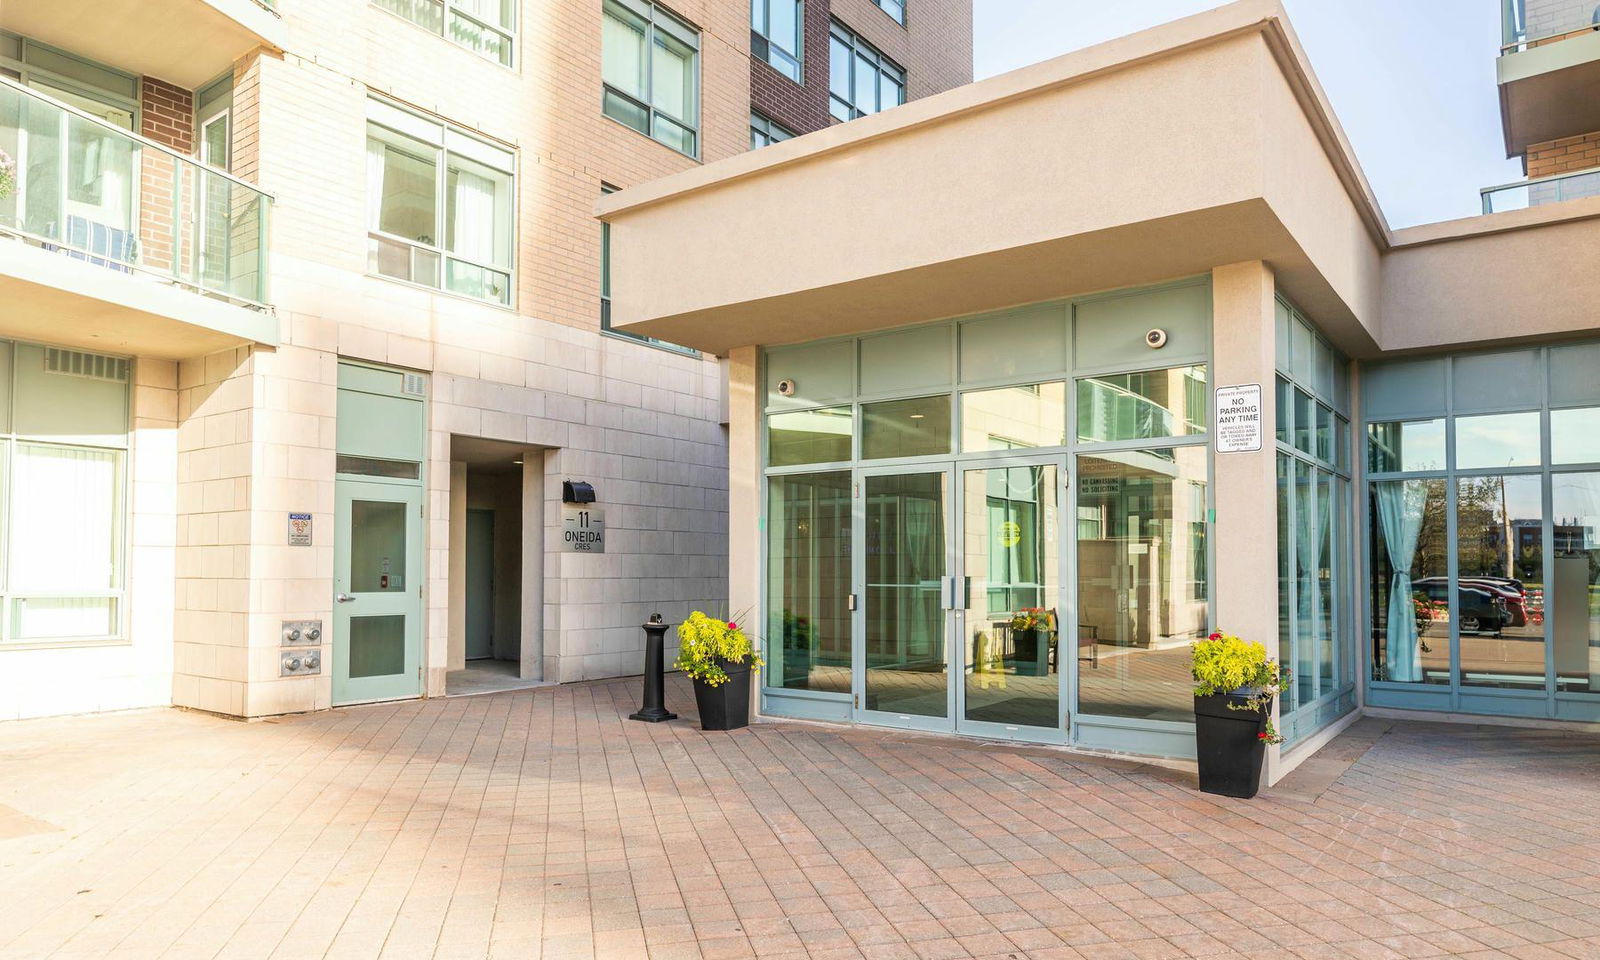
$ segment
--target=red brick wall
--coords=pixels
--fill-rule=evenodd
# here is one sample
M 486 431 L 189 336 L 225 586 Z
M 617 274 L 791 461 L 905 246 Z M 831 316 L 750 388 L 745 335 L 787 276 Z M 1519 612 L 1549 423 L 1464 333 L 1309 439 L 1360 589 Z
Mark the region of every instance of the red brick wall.
M 185 227 L 174 228 L 174 184 L 183 191 L 182 205 L 185 211 L 192 210 L 197 186 L 187 167 L 164 152 L 146 148 L 141 156 L 137 262 L 146 268 L 165 273 L 186 273 L 192 255 L 186 249 Z M 193 100 L 191 92 L 151 77 L 143 77 L 140 86 L 140 134 L 187 155 L 194 150 Z
M 804 83 L 799 85 L 776 71 L 762 59 L 751 56 L 751 108 L 802 134 L 818 130 L 833 122 L 829 112 L 829 24 L 834 18 L 907 70 L 907 99 L 931 95 L 972 81 L 972 0 L 908 0 L 905 26 L 897 23 L 870 0 L 805 0 Z
M 1528 146 L 1526 154 L 1527 176 L 1534 178 L 1593 168 L 1600 167 L 1600 131 Z

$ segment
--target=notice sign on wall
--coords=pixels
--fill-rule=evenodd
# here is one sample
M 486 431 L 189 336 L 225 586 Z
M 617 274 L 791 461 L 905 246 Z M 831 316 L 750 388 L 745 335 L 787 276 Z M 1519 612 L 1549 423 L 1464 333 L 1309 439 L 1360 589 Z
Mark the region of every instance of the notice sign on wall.
M 1218 453 L 1258 452 L 1263 447 L 1263 421 L 1262 388 L 1259 384 L 1238 385 L 1216 389 L 1216 409 L 1215 448 Z
M 288 534 L 287 541 L 289 545 L 313 545 L 312 515 L 308 513 L 288 513 Z
M 605 553 L 605 530 L 604 511 L 591 504 L 563 504 L 562 550 L 566 552 Z

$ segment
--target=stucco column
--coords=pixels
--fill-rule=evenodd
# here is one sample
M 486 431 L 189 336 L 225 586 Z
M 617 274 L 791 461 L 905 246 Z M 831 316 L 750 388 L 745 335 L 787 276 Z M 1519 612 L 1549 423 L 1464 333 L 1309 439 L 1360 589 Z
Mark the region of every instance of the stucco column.
M 545 495 L 545 450 L 528 450 L 523 457 L 521 516 L 522 520 L 521 553 L 521 633 L 519 675 L 522 680 L 544 679 L 544 633 L 546 520 Z
M 1271 267 L 1260 261 L 1248 261 L 1213 269 L 1213 403 L 1218 387 L 1259 384 L 1262 391 L 1262 443 L 1259 452 L 1219 453 L 1214 456 L 1214 499 L 1215 503 L 1213 600 L 1218 628 L 1248 640 L 1261 641 L 1275 658 L 1278 650 L 1278 579 L 1275 452 L 1275 280 Z M 1279 749 L 1268 750 L 1266 782 L 1274 781 Z
M 753 642 L 764 640 L 765 625 L 759 618 L 761 591 L 761 496 L 760 404 L 757 389 L 757 348 L 751 346 L 730 350 L 728 366 L 729 467 L 728 522 L 729 615 L 746 617 Z M 759 710 L 759 680 L 752 694 L 753 710 Z

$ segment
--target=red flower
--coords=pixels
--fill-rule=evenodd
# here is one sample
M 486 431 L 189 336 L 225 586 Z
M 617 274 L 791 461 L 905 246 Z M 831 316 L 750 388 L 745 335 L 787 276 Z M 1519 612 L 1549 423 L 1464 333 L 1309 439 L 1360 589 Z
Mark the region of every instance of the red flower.
M 1208 639 L 1215 640 L 1220 639 L 1223 635 L 1219 632 L 1214 632 L 1209 635 Z
M 1269 734 L 1264 731 L 1258 734 L 1258 740 L 1269 740 Z
M 729 621 L 727 625 L 730 630 L 737 630 L 738 628 L 736 623 Z

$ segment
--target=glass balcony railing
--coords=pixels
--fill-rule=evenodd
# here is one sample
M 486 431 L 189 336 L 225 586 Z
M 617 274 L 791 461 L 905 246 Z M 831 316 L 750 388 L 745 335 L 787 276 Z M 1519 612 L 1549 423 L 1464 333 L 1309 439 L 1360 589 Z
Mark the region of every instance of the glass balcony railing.
M 201 293 L 252 306 L 265 305 L 266 245 L 270 197 L 246 182 L 0 76 L 0 164 L 11 169 L 11 189 L 0 191 L 0 233 L 107 269 L 174 282 Z
M 1503 36 L 1502 54 L 1515 52 L 1580 35 L 1584 35 L 1600 29 L 1600 5 L 1594 0 L 1502 0 Z
M 1481 189 L 1482 207 L 1485 214 L 1502 212 L 1590 197 L 1600 196 L 1600 169 L 1593 169 Z

